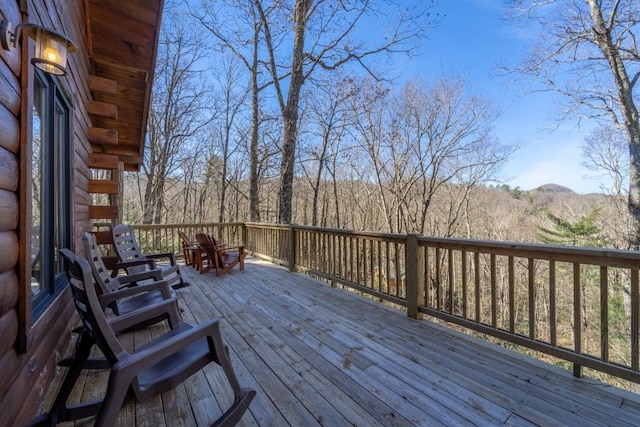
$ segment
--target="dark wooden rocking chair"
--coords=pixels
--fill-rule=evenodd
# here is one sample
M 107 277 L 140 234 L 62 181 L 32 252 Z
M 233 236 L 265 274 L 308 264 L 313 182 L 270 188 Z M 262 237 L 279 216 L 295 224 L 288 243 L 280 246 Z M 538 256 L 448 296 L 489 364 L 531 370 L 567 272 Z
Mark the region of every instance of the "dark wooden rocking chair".
M 134 227 L 122 224 L 118 224 L 111 229 L 112 233 L 114 245 L 118 257 L 121 262 L 127 262 L 146 259 L 155 261 L 159 259 L 165 259 L 169 260 L 169 265 L 157 267 L 162 269 L 162 275 L 164 279 L 168 280 L 174 290 L 190 285 L 183 281 L 176 259 L 175 254 L 171 252 L 165 253 L 147 254 L 143 254 L 136 240 L 133 228 Z M 144 266 L 126 267 L 127 274 L 135 273 L 143 270 Z M 155 269 L 157 264 L 153 264 Z
M 196 239 L 202 249 L 206 254 L 210 264 L 214 267 L 218 276 L 222 276 L 231 270 L 234 266 L 239 265 L 239 270 L 244 270 L 244 245 L 235 246 L 221 245 L 211 236 L 203 233 L 197 233 Z M 203 267 L 201 273 L 211 270 Z
M 178 230 L 177 232 L 182 242 L 183 254 L 186 265 L 196 266 L 196 261 L 194 256 L 193 251 L 197 250 L 198 246 L 197 242 L 193 241 L 189 238 L 185 232 Z
M 241 388 L 236 377 L 220 332 L 218 320 L 214 319 L 195 327 L 183 321 L 171 330 L 143 346 L 134 353 L 129 353 L 123 348 L 104 315 L 95 288 L 91 270 L 87 260 L 77 258 L 70 250 L 61 249 L 75 305 L 84 326 L 77 342 L 73 362 L 56 397 L 51 411 L 37 418 L 31 425 L 54 425 L 59 422 L 70 421 L 96 415 L 95 426 L 112 426 L 116 421 L 119 411 L 125 400 L 134 399 L 141 402 L 173 388 L 211 362 L 215 362 L 221 366 L 234 394 L 234 404 L 212 425 L 221 426 L 235 425 L 241 418 L 255 395 L 255 390 Z M 106 368 L 110 371 L 105 400 L 85 403 L 68 409 L 66 402 L 82 369 Z M 96 343 L 105 356 L 102 367 L 87 363 L 92 345 Z M 127 321 L 135 320 L 139 322 L 148 315 L 146 310 L 129 313 Z M 161 302 L 170 310 L 176 308 Z M 123 323 L 126 316 L 119 316 Z
M 157 268 L 152 270 L 153 262 L 149 260 L 139 260 L 123 263 L 116 263 L 112 273 L 110 274 L 104 263 L 94 234 L 85 231 L 82 236 L 85 250 L 85 256 L 88 261 L 92 271 L 94 279 L 99 289 L 98 299 L 103 310 L 109 307 L 117 315 L 125 314 L 165 300 L 171 300 L 177 305 L 175 293 L 170 287 L 168 282 L 162 278 L 162 271 Z M 148 269 L 135 273 L 124 275 L 118 275 L 119 271 L 139 265 L 146 266 Z M 154 319 L 144 324 L 147 326 L 163 319 Z M 170 325 L 175 321 L 169 318 Z

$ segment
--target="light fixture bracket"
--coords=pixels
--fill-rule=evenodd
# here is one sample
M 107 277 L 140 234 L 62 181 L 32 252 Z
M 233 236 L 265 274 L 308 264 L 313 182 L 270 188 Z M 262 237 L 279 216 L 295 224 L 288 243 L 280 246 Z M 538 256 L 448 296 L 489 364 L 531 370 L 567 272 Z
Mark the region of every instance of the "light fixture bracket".
M 0 42 L 3 49 L 9 51 L 13 50 L 16 46 L 15 39 L 16 41 L 16 34 L 12 31 L 12 27 L 10 23 L 3 19 L 0 23 Z

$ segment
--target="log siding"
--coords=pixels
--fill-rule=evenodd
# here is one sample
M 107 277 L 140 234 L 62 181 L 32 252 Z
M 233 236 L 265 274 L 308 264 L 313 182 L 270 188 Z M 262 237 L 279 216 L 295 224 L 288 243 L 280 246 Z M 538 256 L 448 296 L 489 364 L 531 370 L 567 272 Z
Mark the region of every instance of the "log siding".
M 30 259 L 31 223 L 27 221 L 31 200 L 31 114 L 33 94 L 33 69 L 30 64 L 28 50 L 19 48 L 10 52 L 0 49 L 0 121 L 2 128 L 0 135 L 0 251 L 3 255 L 0 259 L 0 408 L 5 425 L 24 425 L 33 418 L 56 372 L 56 364 L 68 349 L 72 326 L 76 324 L 75 312 L 68 290 L 63 291 L 34 323 L 31 318 Z M 50 2 L 9 0 L 0 3 L 0 18 L 8 20 L 14 27 L 21 22 L 37 23 L 76 36 L 85 33 L 84 20 L 69 18 L 78 15 L 79 1 Z M 68 95 L 72 108 L 72 128 L 76 132 L 72 136 L 76 173 L 86 168 L 87 144 L 81 137 L 88 125 L 86 112 L 83 107 L 86 103 L 79 94 L 88 94 L 88 73 L 81 54 L 69 56 L 68 76 L 57 79 L 61 89 Z M 89 221 L 75 222 L 76 231 L 89 229 Z M 88 210 L 83 206 L 74 204 L 73 212 Z M 91 200 L 81 200 L 85 207 Z

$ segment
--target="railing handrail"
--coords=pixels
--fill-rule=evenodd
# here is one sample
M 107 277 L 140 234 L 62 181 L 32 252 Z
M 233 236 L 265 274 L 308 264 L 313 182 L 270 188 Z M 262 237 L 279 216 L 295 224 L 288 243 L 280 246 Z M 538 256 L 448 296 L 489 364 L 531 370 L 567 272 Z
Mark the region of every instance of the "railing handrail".
M 464 250 L 484 249 L 482 253 L 490 253 L 526 257 L 531 256 L 537 259 L 554 260 L 560 262 L 582 262 L 588 260 L 587 264 L 627 268 L 640 268 L 640 252 L 611 249 L 538 244 L 534 243 L 499 241 L 428 237 L 420 236 L 419 241 L 435 247 Z

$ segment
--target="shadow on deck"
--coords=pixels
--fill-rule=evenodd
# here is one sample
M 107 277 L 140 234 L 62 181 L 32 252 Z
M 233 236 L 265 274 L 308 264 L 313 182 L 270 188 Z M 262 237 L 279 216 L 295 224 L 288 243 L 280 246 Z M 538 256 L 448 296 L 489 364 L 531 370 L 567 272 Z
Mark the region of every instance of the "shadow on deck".
M 242 385 L 257 390 L 257 395 L 240 425 L 281 426 L 337 426 L 538 425 L 551 426 L 640 425 L 640 396 L 590 379 L 576 379 L 569 372 L 424 320 L 418 321 L 408 318 L 405 313 L 346 291 L 338 290 L 307 277 L 257 259 L 248 259 L 245 271 L 234 270 L 223 277 L 216 277 L 214 272 L 201 275 L 191 267 L 181 267 L 191 286 L 178 291 L 185 321 L 197 323 L 214 316 L 220 317 L 224 336 L 230 348 L 231 358 Z M 207 425 L 221 414 L 220 407 L 229 407 L 231 396 L 222 396 L 216 384 L 225 380 L 218 367 L 212 364 L 172 391 L 143 404 L 128 403 L 121 410 L 118 425 Z M 90 370 L 79 384 L 74 398 L 85 400 L 100 397 L 106 386 L 104 373 Z M 164 325 L 124 336 L 130 346 L 138 345 L 163 330 Z

